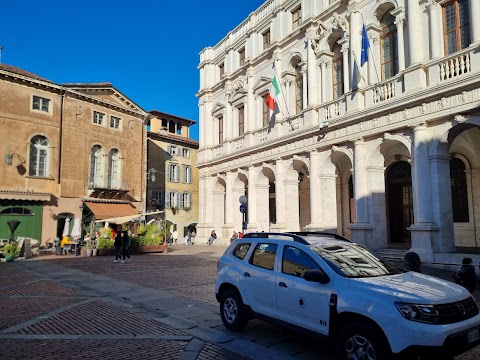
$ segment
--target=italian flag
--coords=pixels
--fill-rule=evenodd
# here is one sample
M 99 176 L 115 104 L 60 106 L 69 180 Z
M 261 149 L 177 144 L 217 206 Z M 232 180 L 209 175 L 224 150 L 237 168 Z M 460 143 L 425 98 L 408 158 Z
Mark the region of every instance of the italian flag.
M 275 73 L 274 75 L 270 89 L 266 99 L 266 103 L 270 110 L 274 111 L 276 103 L 278 106 L 278 102 L 277 98 L 281 91 L 280 86 L 277 79 Z

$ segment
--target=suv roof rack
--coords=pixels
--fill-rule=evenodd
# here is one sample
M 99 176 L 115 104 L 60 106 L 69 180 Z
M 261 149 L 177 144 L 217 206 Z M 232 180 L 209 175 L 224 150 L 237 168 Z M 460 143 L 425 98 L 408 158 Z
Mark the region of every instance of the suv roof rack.
M 296 234 L 287 232 L 256 232 L 254 233 L 249 233 L 245 234 L 242 238 L 268 238 L 273 235 L 274 236 L 278 236 L 291 237 L 293 241 L 301 243 L 306 245 L 310 245 L 309 242 L 300 236 Z
M 334 233 L 325 232 L 311 231 L 301 231 L 297 232 L 289 232 L 292 234 L 309 237 L 307 236 L 314 236 L 331 237 L 337 240 L 352 242 L 352 241 L 345 237 Z
M 307 245 L 312 245 L 306 238 L 311 237 L 330 237 L 336 240 L 351 242 L 350 240 L 342 236 L 333 233 L 323 232 L 319 232 L 311 231 L 313 232 L 303 231 L 294 232 L 270 232 L 248 233 L 242 237 L 248 238 L 246 237 L 255 238 L 268 238 L 273 235 L 276 236 L 291 237 L 293 241 L 301 243 Z

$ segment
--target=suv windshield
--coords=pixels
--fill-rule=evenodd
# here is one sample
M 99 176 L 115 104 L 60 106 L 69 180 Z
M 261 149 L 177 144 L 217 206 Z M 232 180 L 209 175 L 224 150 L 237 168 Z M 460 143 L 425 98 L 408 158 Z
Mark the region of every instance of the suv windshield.
M 350 243 L 346 243 L 341 245 L 337 244 L 317 244 L 311 247 L 318 255 L 322 257 L 335 272 L 342 276 L 353 278 L 370 277 L 398 274 L 404 272 L 392 264 L 376 257 L 367 250 L 358 245 Z

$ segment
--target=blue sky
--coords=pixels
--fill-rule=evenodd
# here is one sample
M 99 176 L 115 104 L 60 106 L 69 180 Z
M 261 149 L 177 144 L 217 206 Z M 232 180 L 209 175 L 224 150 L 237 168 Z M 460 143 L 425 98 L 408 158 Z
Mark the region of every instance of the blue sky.
M 244 20 L 252 12 L 263 4 L 265 0 L 240 0 L 227 2 L 218 0 L 175 1 L 157 0 L 46 0 L 42 2 L 30 0 L 2 1 L 2 17 L 0 21 L 0 44 L 3 48 L 1 55 L 2 63 L 19 67 L 57 83 L 84 82 L 109 82 L 133 101 L 147 111 L 154 109 L 198 121 L 198 100 L 194 95 L 199 89 L 199 51 L 208 46 L 213 46 Z M 198 124 L 192 127 L 191 137 L 198 140 Z

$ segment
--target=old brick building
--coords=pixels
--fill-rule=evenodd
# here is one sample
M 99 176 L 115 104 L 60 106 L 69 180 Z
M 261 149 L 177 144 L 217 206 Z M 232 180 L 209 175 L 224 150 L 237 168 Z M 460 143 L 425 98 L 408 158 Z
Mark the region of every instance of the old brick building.
M 0 64 L 0 145 L 4 154 L 4 160 L 0 164 L 0 238 L 9 238 L 10 230 L 6 224 L 8 220 L 15 219 L 22 222 L 14 235 L 40 239 L 44 243 L 52 240 L 63 232 L 65 222 L 69 219 L 72 228 L 74 218 L 81 218 L 85 228 L 91 220 L 119 216 L 134 215 L 144 209 L 145 199 L 146 130 L 143 124 L 147 113 L 109 83 L 89 84 L 57 84 L 33 74 L 11 66 Z

